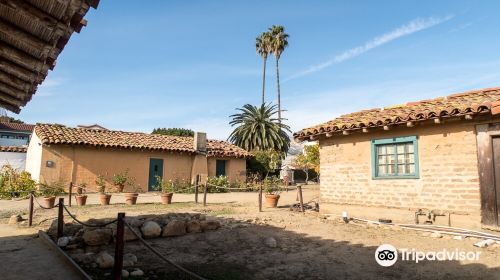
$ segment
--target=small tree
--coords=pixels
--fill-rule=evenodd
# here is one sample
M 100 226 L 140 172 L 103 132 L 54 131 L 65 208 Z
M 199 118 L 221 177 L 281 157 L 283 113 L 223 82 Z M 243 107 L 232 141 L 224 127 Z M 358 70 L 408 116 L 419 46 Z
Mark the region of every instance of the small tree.
M 155 128 L 154 130 L 153 128 L 152 134 L 170 135 L 173 136 L 194 136 L 194 131 L 190 129 L 178 128 Z
M 253 170 L 250 171 L 261 173 L 261 178 L 266 178 L 270 173 L 274 171 L 279 167 L 281 163 L 282 153 L 272 150 L 266 150 L 264 151 L 254 151 L 253 153 L 254 157 L 249 164 L 249 168 Z
M 303 153 L 298 155 L 294 160 L 292 164 L 296 168 L 301 170 L 305 173 L 306 177 L 305 183 L 307 184 L 309 177 L 309 170 L 312 169 L 319 174 L 320 166 L 319 147 L 318 143 L 314 145 L 306 146 L 305 145 Z

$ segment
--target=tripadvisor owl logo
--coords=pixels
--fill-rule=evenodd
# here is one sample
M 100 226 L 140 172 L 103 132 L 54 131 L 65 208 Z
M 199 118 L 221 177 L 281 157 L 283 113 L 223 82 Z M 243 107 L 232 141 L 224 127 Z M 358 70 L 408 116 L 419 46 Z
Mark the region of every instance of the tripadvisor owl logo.
M 375 259 L 378 264 L 382 266 L 387 267 L 391 266 L 395 264 L 398 258 L 398 253 L 395 247 L 389 244 L 383 244 L 379 246 L 375 252 Z

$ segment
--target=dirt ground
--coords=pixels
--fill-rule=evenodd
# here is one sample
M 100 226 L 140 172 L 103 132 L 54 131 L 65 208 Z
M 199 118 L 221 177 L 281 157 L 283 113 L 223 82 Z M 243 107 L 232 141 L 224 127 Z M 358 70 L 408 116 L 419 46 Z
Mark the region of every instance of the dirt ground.
M 117 212 L 126 212 L 128 216 L 134 216 L 159 213 L 191 212 L 204 213 L 220 220 L 223 225 L 219 230 L 190 234 L 178 237 L 151 239 L 150 243 L 165 256 L 177 263 L 209 279 L 500 279 L 500 243 L 483 249 L 474 247 L 475 239 L 455 240 L 448 236 L 439 239 L 423 235 L 419 232 L 384 226 L 369 226 L 362 224 L 345 223 L 339 220 L 329 220 L 322 217 L 317 212 L 309 211 L 305 214 L 289 211 L 289 205 L 295 202 L 295 195 L 293 191 L 280 202 L 281 207 L 276 209 L 264 208 L 264 212 L 258 213 L 254 193 L 237 194 L 249 197 L 241 202 L 212 203 L 205 207 L 188 202 L 178 202 L 167 206 L 152 203 L 129 206 L 124 205 L 72 207 L 72 211 L 83 220 L 90 218 L 115 218 Z M 374 257 L 376 248 L 382 244 L 390 244 L 398 248 L 413 248 L 419 251 L 453 251 L 457 250 L 480 252 L 479 261 L 424 261 L 417 263 L 409 261 L 397 261 L 395 265 L 390 267 L 382 267 L 377 264 Z M 134 253 L 138 258 L 137 267 L 145 272 L 143 279 L 189 279 L 155 256 L 136 240 L 125 245 L 125 253 Z M 35 216 L 40 228 L 48 228 L 56 212 L 55 210 L 37 211 Z M 107 279 L 109 271 L 86 268 L 97 279 Z M 308 187 L 305 191 L 306 200 L 317 196 L 317 187 Z M 276 240 L 276 247 L 266 245 L 265 240 L 271 237 Z M 113 244 L 106 248 L 102 248 L 113 254 Z M 5 223 L 6 219 L 0 221 Z

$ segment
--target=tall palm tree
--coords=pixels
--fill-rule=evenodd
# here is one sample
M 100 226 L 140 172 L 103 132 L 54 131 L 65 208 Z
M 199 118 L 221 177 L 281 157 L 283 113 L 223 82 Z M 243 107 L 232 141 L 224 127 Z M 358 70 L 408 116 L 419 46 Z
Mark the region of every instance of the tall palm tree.
M 273 25 L 269 30 L 272 36 L 272 41 L 271 48 L 274 55 L 276 59 L 276 66 L 277 86 L 278 108 L 278 120 L 280 124 L 282 119 L 281 116 L 281 107 L 280 94 L 279 71 L 279 60 L 286 47 L 288 46 L 288 39 L 289 35 L 285 33 L 284 26 L 278 25 Z
M 259 151 L 272 150 L 279 151 L 286 153 L 290 145 L 290 138 L 286 132 L 291 132 L 289 126 L 281 123 L 275 116 L 276 112 L 276 105 L 266 104 L 264 103 L 259 107 L 249 104 L 244 105 L 243 108 L 237 108 L 239 113 L 231 115 L 232 121 L 230 121 L 231 126 L 237 126 L 229 137 L 229 141 L 240 147 L 249 151 Z
M 255 47 L 256 47 L 256 51 L 263 59 L 263 72 L 262 93 L 262 104 L 266 103 L 265 102 L 265 90 L 266 68 L 266 64 L 268 56 L 271 51 L 272 36 L 270 32 L 263 32 L 260 36 L 256 38 L 256 42 Z

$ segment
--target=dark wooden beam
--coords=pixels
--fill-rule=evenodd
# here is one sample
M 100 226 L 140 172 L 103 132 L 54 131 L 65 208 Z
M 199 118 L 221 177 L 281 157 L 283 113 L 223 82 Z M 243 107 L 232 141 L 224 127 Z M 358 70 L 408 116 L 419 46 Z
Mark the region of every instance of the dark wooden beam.
M 0 107 L 2 107 L 6 109 L 15 113 L 19 113 L 20 111 L 20 107 L 18 106 L 13 105 L 9 103 L 3 102 L 0 98 Z
M 32 72 L 9 61 L 0 57 L 0 70 L 18 78 L 25 81 L 26 82 L 35 85 L 40 84 L 43 80 L 44 76 L 39 73 Z
M 13 104 L 19 106 L 24 105 L 23 101 L 28 100 L 30 95 L 30 94 L 25 93 L 14 88 L 1 82 L 0 83 L 0 92 L 1 92 L 8 95 L 4 101 L 8 101 Z
M 43 74 L 45 77 L 47 74 L 49 69 L 49 65 L 47 65 L 39 60 L 38 60 L 27 54 L 12 47 L 4 42 L 0 41 L 0 57 L 1 57 L 14 63 L 30 71 Z
M 0 82 L 2 82 L 8 85 L 26 93 L 28 93 L 33 92 L 36 88 L 35 86 L 8 73 L 1 70 L 0 71 Z
M 59 50 L 55 48 L 55 43 L 49 44 L 35 36 L 20 29 L 4 21 L 0 20 L 0 40 L 1 40 L 18 49 L 25 52 L 38 59 L 45 60 L 50 57 L 54 59 L 59 55 Z

